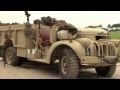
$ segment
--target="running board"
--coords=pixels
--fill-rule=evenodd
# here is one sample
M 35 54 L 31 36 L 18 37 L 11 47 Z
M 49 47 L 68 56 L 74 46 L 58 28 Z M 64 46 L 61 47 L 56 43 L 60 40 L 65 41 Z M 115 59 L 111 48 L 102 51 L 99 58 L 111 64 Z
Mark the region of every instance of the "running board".
M 29 59 L 27 60 L 39 62 L 49 64 L 51 63 L 49 62 L 45 59 Z

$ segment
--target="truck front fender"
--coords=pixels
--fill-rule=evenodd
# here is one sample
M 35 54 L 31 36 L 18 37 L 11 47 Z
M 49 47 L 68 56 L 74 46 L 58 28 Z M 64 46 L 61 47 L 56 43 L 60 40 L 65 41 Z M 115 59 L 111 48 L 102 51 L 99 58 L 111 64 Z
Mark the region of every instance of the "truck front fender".
M 75 40 L 71 40 L 73 41 L 71 42 L 68 40 L 62 40 L 64 41 L 59 41 L 53 44 L 52 45 L 49 50 L 47 56 L 48 63 L 52 62 L 51 61 L 52 54 L 55 50 L 57 48 L 63 45 L 64 45 L 70 48 L 75 52 L 79 59 L 81 59 L 81 56 L 85 55 L 85 51 L 84 47 L 80 44 L 81 43 Z

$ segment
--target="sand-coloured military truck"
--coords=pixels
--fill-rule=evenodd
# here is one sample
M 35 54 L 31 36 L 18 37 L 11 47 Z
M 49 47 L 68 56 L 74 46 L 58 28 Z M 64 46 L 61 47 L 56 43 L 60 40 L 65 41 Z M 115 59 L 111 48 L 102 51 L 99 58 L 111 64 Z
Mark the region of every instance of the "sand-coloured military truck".
M 72 34 L 71 31 L 73 29 L 66 28 L 62 28 L 58 25 L 49 26 L 43 25 L 38 22 L 39 23 L 31 24 L 29 23 L 18 25 L 0 26 L 0 48 L 4 48 L 0 52 L 3 52 L 3 57 L 6 63 L 13 66 L 19 65 L 25 59 L 38 62 L 49 64 L 59 63 L 59 68 L 60 76 L 64 79 L 76 79 L 78 76 L 80 69 L 92 68 L 96 68 L 95 69 L 98 75 L 110 77 L 111 76 L 115 73 L 116 67 L 116 63 L 118 62 L 119 54 L 120 48 L 119 50 L 120 44 L 120 40 L 113 40 L 109 38 L 109 32 L 106 30 L 98 28 L 88 28 L 82 29 L 76 32 L 74 29 Z

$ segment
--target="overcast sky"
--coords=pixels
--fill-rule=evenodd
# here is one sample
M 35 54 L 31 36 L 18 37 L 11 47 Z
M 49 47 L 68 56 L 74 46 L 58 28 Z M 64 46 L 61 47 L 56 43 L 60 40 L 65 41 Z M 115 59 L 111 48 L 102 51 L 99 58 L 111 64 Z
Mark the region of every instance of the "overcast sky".
M 105 27 L 109 24 L 120 23 L 120 11 L 29 11 L 30 15 L 31 13 L 30 22 L 33 23 L 33 20 L 38 19 L 39 19 L 44 16 L 50 16 L 59 20 L 65 20 L 69 23 L 71 23 L 77 27 L 85 27 L 91 25 L 98 25 L 102 24 L 104 28 Z M 8 21 L 8 23 L 15 22 L 22 23 L 26 22 L 26 17 L 24 11 L 0 11 L 0 21 L 7 23 Z

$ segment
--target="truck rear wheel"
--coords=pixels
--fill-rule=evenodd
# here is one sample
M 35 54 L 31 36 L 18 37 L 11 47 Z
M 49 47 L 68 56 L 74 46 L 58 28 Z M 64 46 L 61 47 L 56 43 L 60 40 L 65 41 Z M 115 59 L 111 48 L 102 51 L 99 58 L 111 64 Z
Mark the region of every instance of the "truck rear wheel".
M 7 48 L 7 49 L 5 53 L 5 60 L 7 64 L 14 66 L 18 65 L 19 61 L 18 57 L 16 56 L 16 52 L 15 48 L 11 47 Z
M 60 74 L 63 79 L 77 79 L 79 72 L 79 65 L 77 56 L 75 54 L 71 49 L 67 48 L 66 49 L 62 49 L 64 50 L 62 51 L 59 65 L 59 70 Z
M 115 73 L 116 69 L 116 65 L 110 65 L 112 66 L 101 67 L 95 68 L 98 75 L 106 77 L 110 77 Z

